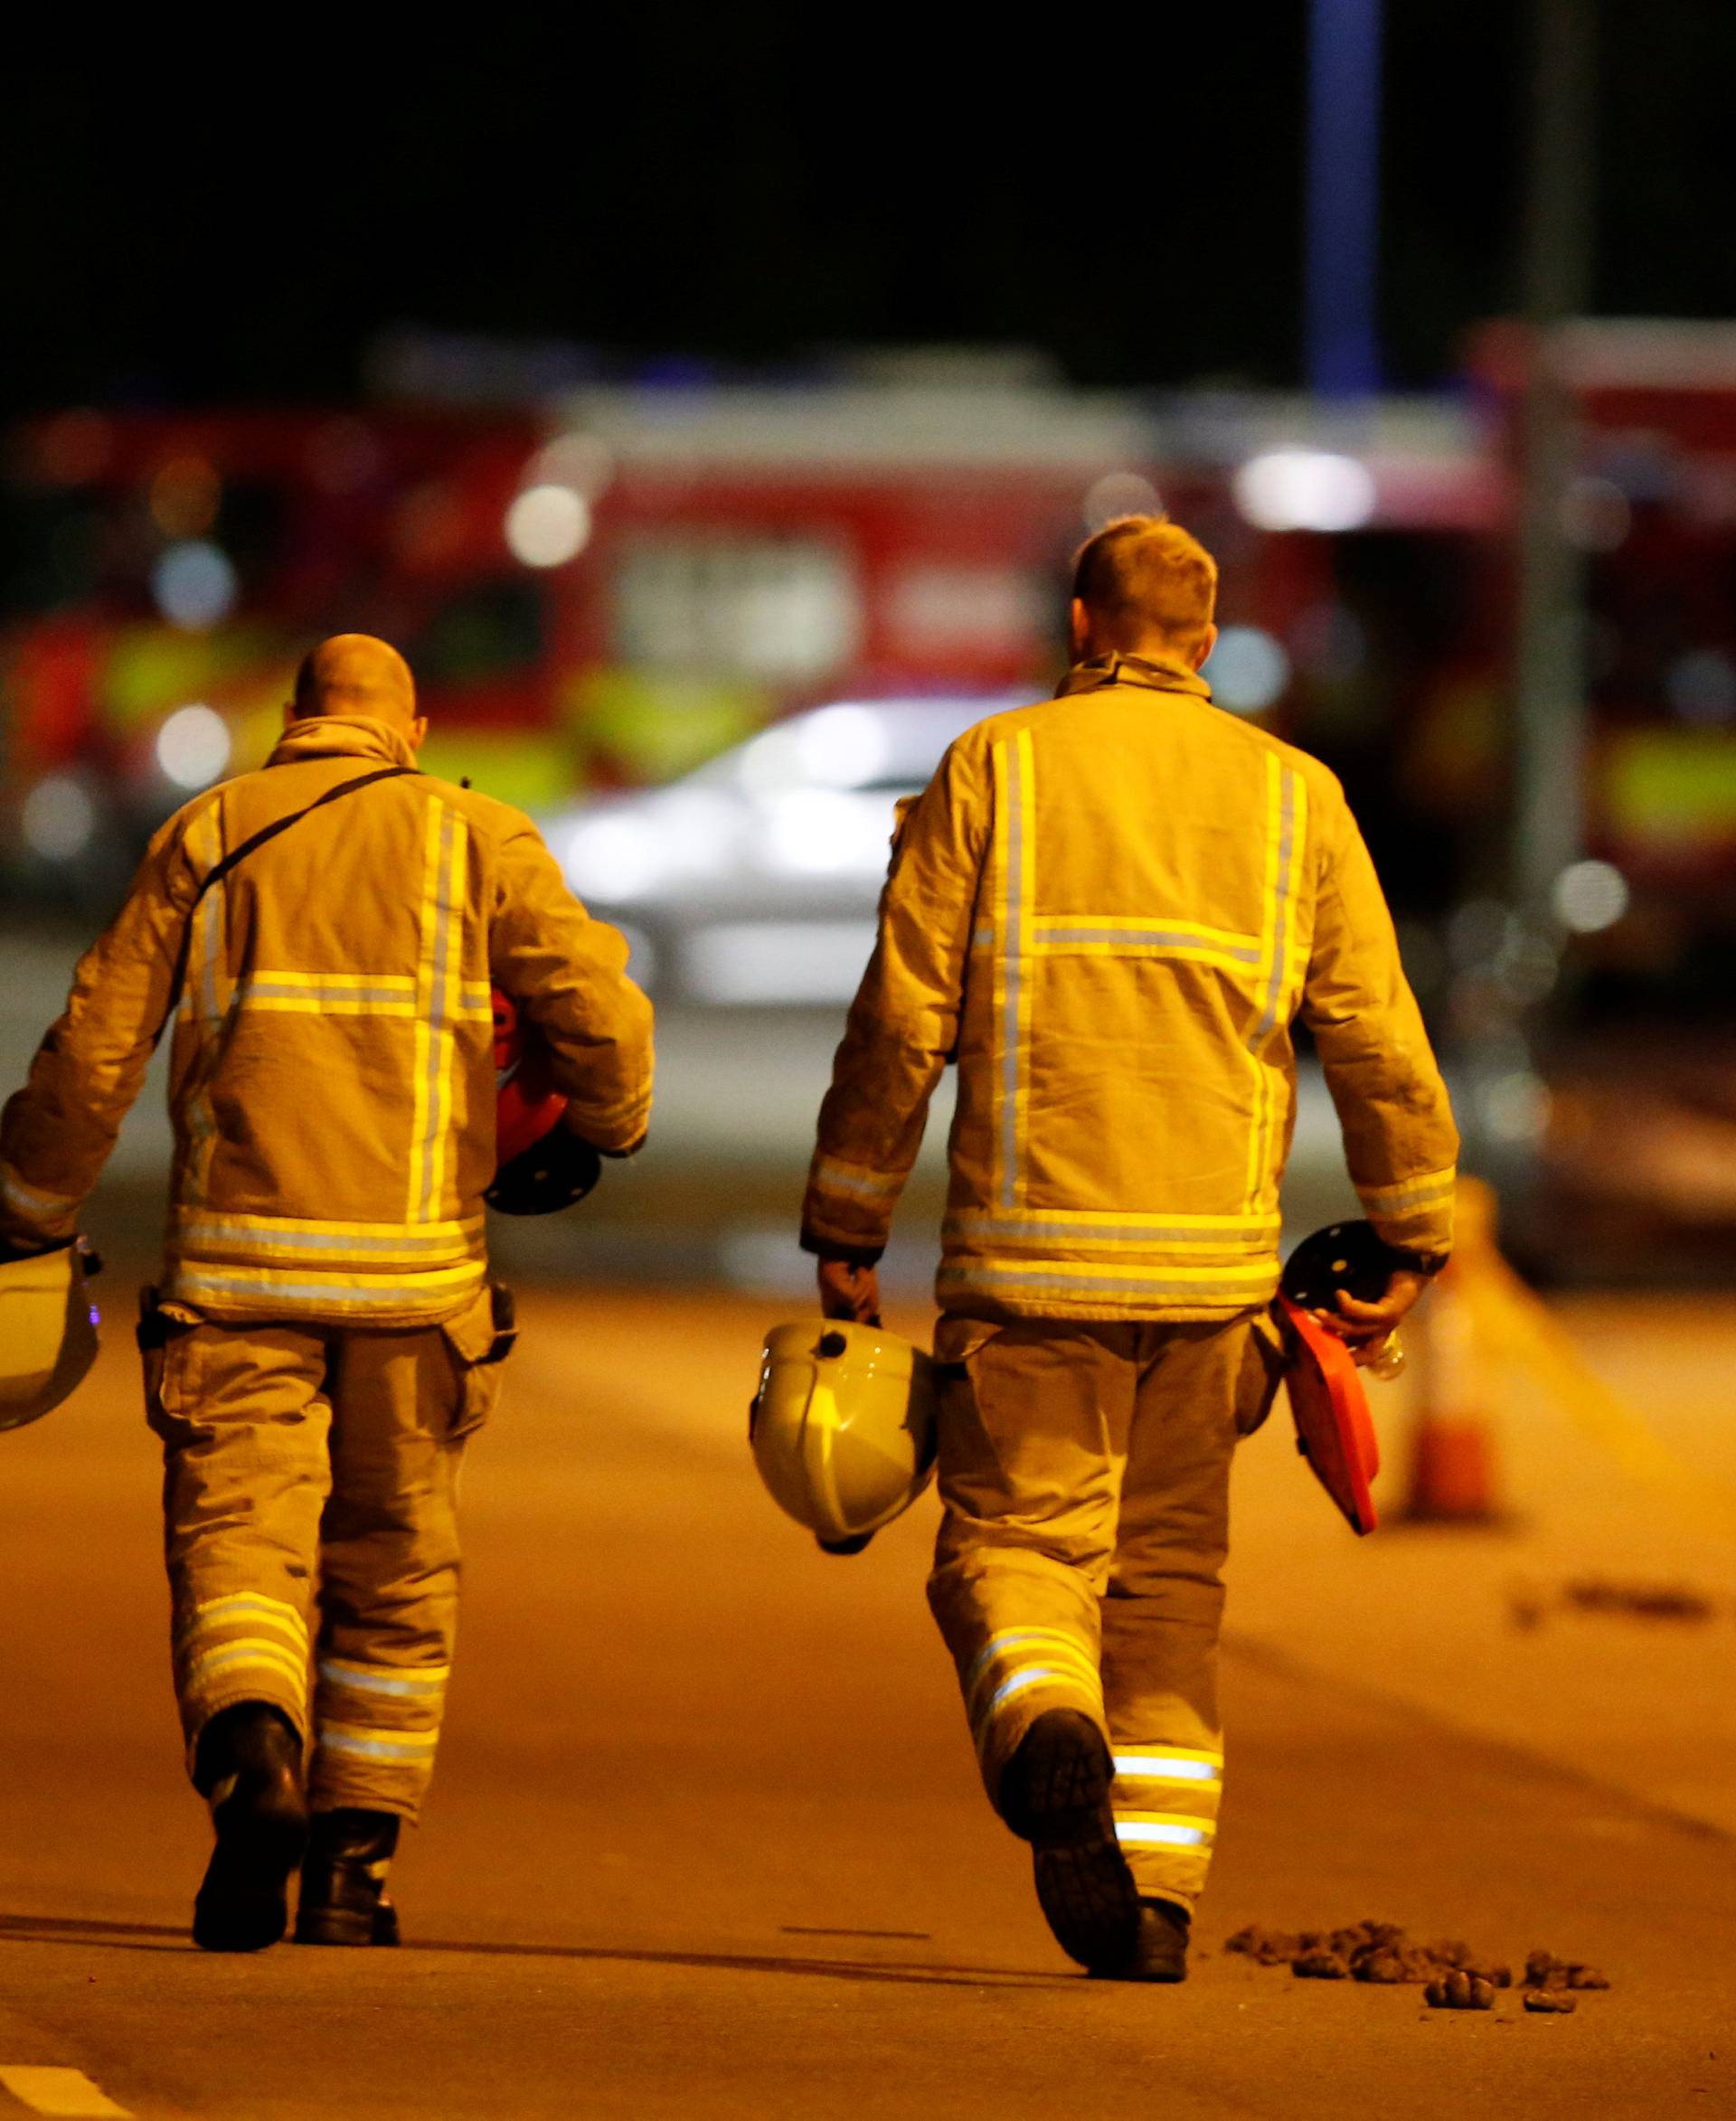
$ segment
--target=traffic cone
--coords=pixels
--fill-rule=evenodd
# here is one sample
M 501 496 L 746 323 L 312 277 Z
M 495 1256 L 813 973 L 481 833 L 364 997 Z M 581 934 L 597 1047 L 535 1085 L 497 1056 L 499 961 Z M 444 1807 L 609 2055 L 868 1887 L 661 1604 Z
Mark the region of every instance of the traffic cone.
M 1456 1213 L 1457 1231 L 1453 1259 L 1437 1279 L 1416 1316 L 1414 1336 L 1420 1355 L 1407 1501 L 1399 1514 L 1407 1522 L 1429 1523 L 1480 1523 L 1499 1519 L 1487 1346 L 1477 1319 L 1473 1297 L 1477 1275 L 1494 1251 L 1495 1200 L 1488 1186 L 1466 1179 L 1458 1187 Z

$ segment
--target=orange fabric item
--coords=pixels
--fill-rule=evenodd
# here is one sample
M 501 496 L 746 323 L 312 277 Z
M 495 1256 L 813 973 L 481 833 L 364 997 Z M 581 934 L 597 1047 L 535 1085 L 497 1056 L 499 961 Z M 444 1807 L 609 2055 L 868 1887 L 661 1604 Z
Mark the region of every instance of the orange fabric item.
M 1316 1322 L 1313 1315 L 1281 1293 L 1277 1303 L 1287 1327 L 1289 1355 L 1286 1381 L 1300 1449 L 1312 1471 L 1354 1532 L 1363 1536 L 1375 1529 L 1379 1520 L 1369 1485 L 1381 1466 L 1378 1442 L 1362 1380 L 1345 1343 Z

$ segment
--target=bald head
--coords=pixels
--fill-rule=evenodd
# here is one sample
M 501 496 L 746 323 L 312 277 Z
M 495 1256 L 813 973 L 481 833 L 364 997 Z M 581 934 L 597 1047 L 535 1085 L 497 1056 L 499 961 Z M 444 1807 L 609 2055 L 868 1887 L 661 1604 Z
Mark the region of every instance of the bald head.
M 326 714 L 365 717 L 385 722 L 404 733 L 420 732 L 414 683 L 409 665 L 400 653 L 384 640 L 363 634 L 344 634 L 330 637 L 308 653 L 297 669 L 290 713 L 294 720 Z

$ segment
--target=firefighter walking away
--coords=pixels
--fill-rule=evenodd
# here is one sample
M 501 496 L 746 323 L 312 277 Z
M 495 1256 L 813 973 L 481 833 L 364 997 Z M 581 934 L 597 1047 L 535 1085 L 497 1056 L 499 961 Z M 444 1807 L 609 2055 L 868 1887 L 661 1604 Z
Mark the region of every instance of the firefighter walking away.
M 993 716 L 958 740 L 900 827 L 870 960 L 823 1104 L 803 1219 L 828 1315 L 867 1321 L 878 1313 L 877 1267 L 941 1070 L 957 1060 L 958 1105 L 938 1289 L 939 1474 L 943 1514 L 928 1597 L 954 1661 L 987 1795 L 1006 1824 L 1033 1846 L 1037 1898 L 1059 1943 L 1097 1976 L 1165 1982 L 1184 1978 L 1190 1919 L 1211 1863 L 1225 1765 L 1217 1673 L 1231 1453 L 1269 1410 L 1281 1361 L 1269 1312 L 1278 1281 L 1278 1190 L 1295 1114 L 1294 1019 L 1312 1031 L 1340 1118 L 1351 1173 L 1390 1267 L 1378 1300 L 1344 1303 L 1335 1325 L 1360 1354 L 1375 1349 L 1448 1255 L 1457 1134 L 1372 863 L 1337 780 L 1314 759 L 1215 708 L 1201 671 L 1214 640 L 1215 562 L 1182 527 L 1144 515 L 1112 523 L 1080 551 L 1071 613 L 1074 663 L 1056 700 Z
M 396 1918 L 382 1888 L 401 1822 L 416 1819 L 433 1768 L 453 1652 L 459 1561 L 455 1510 L 460 1457 L 493 1408 L 512 1334 L 510 1297 L 488 1280 L 482 1197 L 496 1178 L 494 989 L 538 1035 L 569 1163 L 634 1150 L 646 1132 L 651 1082 L 650 1005 L 626 976 L 626 944 L 573 899 L 530 820 L 498 802 L 415 770 L 424 731 L 408 665 L 385 642 L 344 635 L 308 655 L 269 764 L 193 799 L 156 834 L 121 913 L 78 966 L 71 998 L 0 1121 L 0 1235 L 15 1256 L 70 1239 L 161 1031 L 173 1023 L 169 1092 L 175 1143 L 165 1267 L 140 1322 L 148 1419 L 161 1440 L 175 1680 L 192 1777 L 211 1805 L 216 1844 L 195 1904 L 194 1938 L 208 1949 L 259 1949 L 283 1935 L 289 1878 L 300 1864 L 299 1942 L 395 1943 Z

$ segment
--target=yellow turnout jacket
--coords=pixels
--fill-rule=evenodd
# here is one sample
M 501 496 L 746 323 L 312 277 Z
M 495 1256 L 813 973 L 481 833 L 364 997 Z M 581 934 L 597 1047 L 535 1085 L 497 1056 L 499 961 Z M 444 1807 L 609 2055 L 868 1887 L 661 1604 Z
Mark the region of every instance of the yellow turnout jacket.
M 495 1166 L 491 983 L 514 998 L 545 1035 L 577 1128 L 604 1151 L 634 1147 L 646 1128 L 652 1068 L 650 1004 L 625 975 L 626 944 L 574 900 L 531 821 L 495 799 L 418 772 L 384 779 L 314 811 L 249 854 L 193 904 L 202 881 L 240 843 L 354 778 L 415 761 L 405 740 L 381 721 L 331 716 L 295 723 L 264 768 L 194 797 L 156 834 L 120 915 L 79 965 L 69 1003 L 0 1119 L 0 1234 L 22 1242 L 68 1237 L 140 1085 L 158 1026 L 175 1010 L 169 1095 L 176 1140 L 164 1293 L 216 1316 L 402 1324 L 454 1316 L 476 1299 L 486 1272 L 482 1193 Z M 180 992 L 172 991 L 184 938 L 189 945 Z
M 1316 760 L 1213 706 L 1204 681 L 1181 666 L 1114 656 L 1075 668 L 1057 700 L 991 717 L 957 740 L 901 826 L 881 907 L 879 936 L 837 1055 L 805 1201 L 803 1243 L 870 1264 L 882 1249 L 942 1067 L 956 1057 L 958 1093 L 938 1295 L 943 1309 L 977 1315 L 1209 1320 L 1269 1300 L 1278 1279 L 1278 1187 L 1295 1123 L 1296 1069 L 1290 1026 L 1298 1013 L 1314 1032 L 1364 1211 L 1390 1243 L 1435 1258 L 1449 1249 L 1457 1133 L 1370 857 L 1335 778 Z

